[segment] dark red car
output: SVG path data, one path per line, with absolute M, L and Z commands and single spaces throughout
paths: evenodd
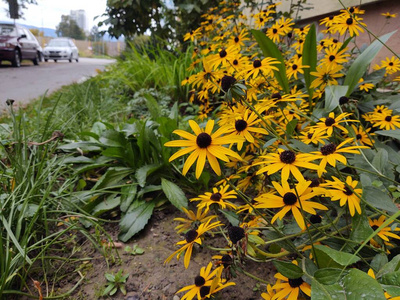
M 42 50 L 38 42 L 33 34 L 26 28 L 20 25 L 14 24 L 4 23 L 0 23 L 0 61 L 5 60 L 10 61 L 14 67 L 20 67 L 22 60 L 31 60 L 34 65 L 38 65 L 41 60 L 42 56 Z

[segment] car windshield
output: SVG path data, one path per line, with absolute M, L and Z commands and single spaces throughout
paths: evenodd
M 55 47 L 69 47 L 69 45 L 68 41 L 56 40 L 51 40 L 48 45 L 48 46 Z
M 0 24 L 0 35 L 3 36 L 17 36 L 17 32 L 15 27 L 11 25 L 4 24 Z

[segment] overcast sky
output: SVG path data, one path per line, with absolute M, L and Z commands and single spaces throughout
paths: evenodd
M 23 19 L 16 20 L 18 23 L 41 27 L 56 29 L 56 26 L 61 22 L 61 15 L 69 15 L 71 10 L 76 10 L 83 9 L 86 13 L 87 30 L 89 30 L 98 23 L 98 19 L 93 20 L 94 17 L 101 15 L 105 12 L 107 0 L 37 0 L 38 5 L 28 5 L 27 9 L 23 10 L 24 14 Z M 0 0 L 0 21 L 11 21 L 13 20 L 8 18 L 5 9 L 8 9 L 8 4 Z

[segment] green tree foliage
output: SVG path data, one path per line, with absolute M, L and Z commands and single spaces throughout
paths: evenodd
M 79 40 L 84 40 L 85 38 L 85 34 L 83 31 L 78 25 L 75 20 L 73 20 L 67 15 L 62 15 L 61 17 L 61 21 L 57 27 L 56 28 L 56 32 L 57 36 L 62 37 L 68 37 Z

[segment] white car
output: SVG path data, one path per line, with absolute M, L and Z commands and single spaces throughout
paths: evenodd
M 59 60 L 69 60 L 70 63 L 73 60 L 79 61 L 79 54 L 77 48 L 71 39 L 67 38 L 56 38 L 49 41 L 49 42 L 43 50 L 43 56 L 46 63 L 50 58 L 56 62 Z

